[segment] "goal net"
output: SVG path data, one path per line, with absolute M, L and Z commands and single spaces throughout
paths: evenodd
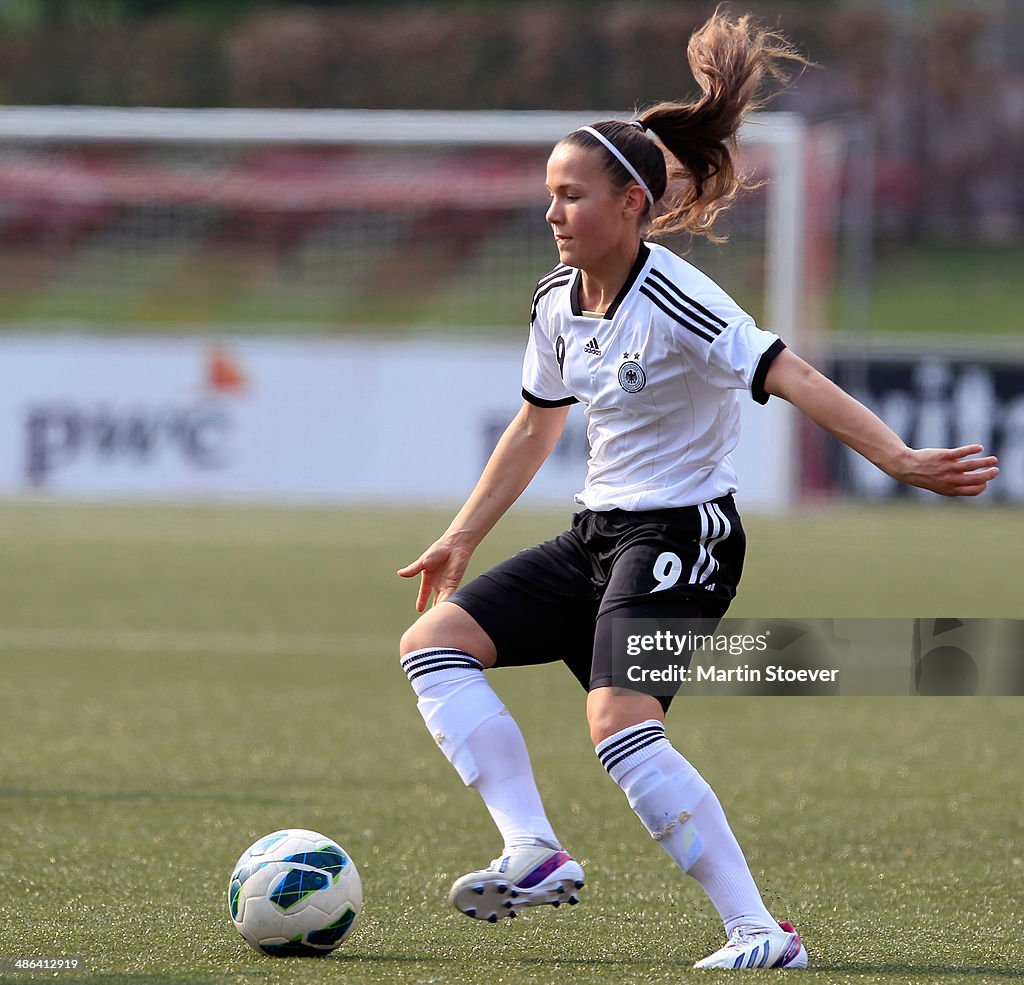
M 535 282 L 557 259 L 545 221 L 544 165 L 551 146 L 565 133 L 609 113 L 475 113 L 24 108 L 0 109 L 0 293 L 5 326 L 68 325 L 118 330 L 180 330 L 195 326 L 333 332 L 383 327 L 445 327 L 448 331 L 522 328 Z M 789 338 L 808 321 L 807 303 L 830 273 L 832 205 L 819 145 L 797 117 L 767 113 L 751 120 L 740 133 L 744 164 L 764 183 L 722 217 L 727 245 L 666 241 L 718 280 L 766 326 Z

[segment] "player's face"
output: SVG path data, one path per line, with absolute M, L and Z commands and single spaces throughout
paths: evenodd
M 553 231 L 561 262 L 587 271 L 597 269 L 637 236 L 637 225 L 627 206 L 627 192 L 615 187 L 604 169 L 604 162 L 599 150 L 563 143 L 556 146 L 548 161 L 546 183 L 550 198 L 550 203 L 545 217 Z

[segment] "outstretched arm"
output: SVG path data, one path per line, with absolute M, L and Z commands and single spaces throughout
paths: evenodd
M 781 352 L 770 365 L 765 381 L 765 391 L 789 401 L 824 430 L 860 454 L 886 473 L 902 482 L 948 496 L 975 496 L 981 494 L 998 473 L 997 457 L 968 458 L 984 451 L 981 445 L 968 445 L 953 449 L 911 449 L 889 427 L 867 408 L 788 349 Z
M 569 407 L 542 408 L 526 402 L 500 439 L 471 495 L 443 535 L 414 562 L 399 570 L 397 574 L 407 578 L 422 576 L 415 609 L 424 612 L 431 594 L 435 594 L 435 604 L 448 598 L 459 585 L 473 552 L 486 535 L 522 493 L 556 445 L 562 431 Z

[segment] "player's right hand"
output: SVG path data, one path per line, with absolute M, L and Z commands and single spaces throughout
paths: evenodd
M 458 545 L 443 537 L 428 548 L 417 560 L 397 571 L 398 575 L 407 579 L 420 575 L 420 584 L 415 606 L 417 612 L 425 612 L 432 593 L 434 605 L 444 601 L 458 588 L 472 555 L 472 549 Z

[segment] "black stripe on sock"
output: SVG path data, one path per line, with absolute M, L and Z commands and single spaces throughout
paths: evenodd
M 423 676 L 436 672 L 449 669 L 462 669 L 482 671 L 482 666 L 476 662 L 462 661 L 457 662 L 447 662 L 428 666 L 413 672 L 407 672 L 409 681 L 411 682 Z
M 437 658 L 455 656 L 475 660 L 473 657 L 464 651 L 454 648 L 435 648 L 437 649 L 424 650 L 408 655 L 402 659 L 401 664 L 403 668 L 418 664 L 423 661 L 428 661 Z
M 439 649 L 408 656 L 402 662 L 402 668 L 406 673 L 410 682 L 422 676 L 439 671 L 451 669 L 483 670 L 483 665 L 477 660 L 463 651 L 456 649 Z
M 627 733 L 620 736 L 612 742 L 608 744 L 600 751 L 599 756 L 604 757 L 616 753 L 619 749 L 635 740 L 637 737 L 654 732 L 664 734 L 664 727 L 659 723 L 648 725 L 632 727 Z
M 654 741 L 665 736 L 664 728 L 660 725 L 656 726 L 648 726 L 630 732 L 599 752 L 599 760 L 608 769 L 608 760 L 614 757 L 618 757 L 621 752 L 627 755 L 640 743 L 647 739 Z
M 609 774 L 613 768 L 631 755 L 646 747 L 662 741 L 668 741 L 663 733 L 659 735 L 653 735 L 629 749 L 624 751 L 614 759 L 603 763 Z

